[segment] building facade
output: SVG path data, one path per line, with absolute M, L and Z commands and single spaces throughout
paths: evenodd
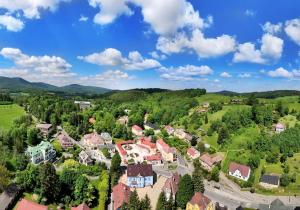
M 39 163 L 53 160 L 56 156 L 56 152 L 53 147 L 50 143 L 46 141 L 42 141 L 39 145 L 33 147 L 29 146 L 26 151 L 26 155 L 30 158 L 30 161 L 34 164 L 39 164 Z
M 135 165 L 128 165 L 127 170 L 127 185 L 132 188 L 142 188 L 148 186 L 153 186 L 153 174 L 152 165 L 144 164 L 137 164 Z

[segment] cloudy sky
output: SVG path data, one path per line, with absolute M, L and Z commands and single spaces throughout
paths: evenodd
M 272 0 L 228 0 L 224 1 L 216 0 L 22 0 L 0 0 L 0 76 L 21 77 L 30 81 L 45 82 L 60 86 L 75 83 L 117 89 L 142 88 L 156 87 L 173 89 L 205 87 L 208 91 L 230 90 L 242 92 L 281 89 L 300 89 L 300 1 Z

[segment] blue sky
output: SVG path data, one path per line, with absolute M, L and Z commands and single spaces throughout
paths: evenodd
M 268 0 L 228 0 L 224 1 L 214 0 L 75 0 L 41 0 L 37 2 L 32 0 L 0 0 L 0 76 L 21 77 L 30 81 L 51 83 L 59 86 L 76 83 L 118 89 L 143 88 L 155 87 L 175 89 L 190 88 L 205 88 L 209 91 L 229 90 L 242 92 L 281 89 L 300 89 L 300 1 Z

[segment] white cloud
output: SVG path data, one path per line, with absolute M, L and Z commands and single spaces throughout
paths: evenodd
M 238 77 L 243 78 L 248 78 L 252 77 L 252 75 L 248 73 L 241 73 L 243 74 L 239 74 Z
M 210 75 L 214 72 L 213 71 L 210 67 L 206 66 L 202 66 L 186 65 L 187 66 L 172 67 L 166 68 L 168 67 L 161 67 L 159 70 L 160 74 L 161 73 L 160 77 L 164 79 L 176 81 L 189 81 L 201 78 L 205 76 Z
M 234 38 L 228 35 L 224 35 L 214 38 L 205 38 L 203 34 L 200 30 L 197 29 L 193 31 L 191 38 L 188 38 L 186 34 L 182 33 L 178 33 L 174 38 L 162 37 L 159 38 L 157 44 L 157 49 L 167 54 L 183 52 L 187 49 L 190 49 L 197 53 L 200 58 L 204 58 L 221 56 L 234 51 L 235 49 L 236 43 Z
M 104 52 L 95 53 L 85 56 L 78 56 L 78 59 L 80 59 L 93 64 L 111 66 L 118 66 L 124 68 L 122 69 L 131 70 L 141 70 L 155 68 L 160 67 L 161 65 L 157 60 L 151 59 L 147 59 L 143 58 L 141 54 L 139 52 L 135 51 L 129 52 L 128 58 L 122 56 L 122 53 L 118 50 L 113 48 L 109 48 L 102 51 Z
M 215 83 L 219 83 L 221 81 L 219 79 L 215 79 L 214 81 Z
M 24 27 L 24 23 L 20 20 L 12 16 L 5 14 L 7 15 L 0 15 L 0 27 L 1 25 L 3 26 L 9 31 L 17 32 L 22 30 Z
M 257 12 L 253 10 L 247 9 L 244 14 L 247 16 L 252 17 L 254 17 L 255 16 Z
M 293 41 L 299 45 L 300 45 L 300 18 L 296 19 L 294 19 L 287 21 L 286 21 L 285 25 L 285 29 L 284 29 L 286 33 Z
M 125 0 L 88 0 L 89 4 L 93 7 L 95 8 L 99 8 L 100 10 L 94 17 L 94 21 L 95 23 L 103 25 L 111 23 L 118 17 L 123 14 L 128 15 L 132 15 L 133 13 L 131 9 L 126 5 L 127 1 Z
M 287 70 L 281 67 L 273 71 L 269 71 L 267 72 L 268 76 L 273 77 L 291 78 L 295 75 L 291 72 L 290 72 Z
M 81 15 L 79 19 L 80 22 L 86 22 L 89 18 L 86 16 Z
M 234 55 L 233 61 L 236 62 L 248 62 L 253 63 L 264 64 L 272 60 L 276 60 L 282 57 L 283 45 L 284 44 L 283 40 L 270 34 L 264 34 L 262 38 L 262 44 L 260 49 L 255 49 L 255 45 L 253 43 L 249 42 L 243 44 L 239 44 L 237 52 Z
M 71 65 L 63 59 L 61 57 L 44 55 L 45 56 L 30 56 L 23 53 L 20 49 L 12 48 L 3 48 L 0 53 L 3 57 L 12 61 L 13 61 L 14 65 L 12 68 L 6 69 L 1 69 L 0 74 L 4 76 L 20 76 L 31 81 L 48 81 L 52 83 L 59 83 L 61 78 L 66 82 L 70 78 L 74 77 L 76 74 L 71 71 Z
M 284 43 L 283 40 L 270 34 L 264 34 L 262 38 L 262 44 L 261 49 L 262 55 L 268 58 L 274 59 L 278 59 L 282 56 L 283 46 Z
M 160 54 L 160 53 L 156 51 L 153 51 L 148 54 L 150 54 L 152 58 L 159 60 L 164 60 L 168 57 L 166 55 L 162 54 Z
M 280 33 L 282 30 L 282 25 L 284 25 L 280 22 L 277 24 L 273 24 L 269 22 L 266 22 L 263 26 L 262 24 L 262 28 L 265 33 L 273 34 L 274 35 Z
M 146 1 L 144 0 L 88 0 L 90 5 L 95 8 L 99 8 L 101 10 L 94 16 L 94 22 L 103 25 L 108 24 L 114 22 L 116 18 L 122 15 L 132 15 L 133 12 L 128 5 L 132 5 L 140 7 L 143 16 L 144 22 L 148 23 L 151 27 L 157 34 L 164 35 L 168 35 L 176 33 L 179 30 L 185 28 L 190 28 L 192 29 L 209 27 L 213 22 L 212 16 L 208 16 L 206 20 L 202 19 L 199 14 L 199 12 L 194 10 L 193 5 L 189 2 L 185 0 L 163 0 L 165 1 L 157 0 Z
M 219 75 L 224 78 L 229 78 L 233 76 L 227 72 L 223 72 Z
M 40 18 L 40 12 L 43 10 L 49 10 L 53 12 L 57 9 L 59 4 L 62 2 L 69 2 L 72 0 L 1 0 L 0 3 L 0 8 L 4 9 L 11 13 L 22 11 L 22 12 L 26 18 L 31 19 L 36 19 Z
M 126 73 L 119 70 L 109 70 L 102 73 L 85 77 L 81 77 L 80 80 L 85 81 L 93 82 L 97 84 L 97 83 L 101 82 L 108 82 L 117 81 L 125 79 L 130 79 L 129 75 Z

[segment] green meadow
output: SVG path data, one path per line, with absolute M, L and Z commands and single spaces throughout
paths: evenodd
M 12 125 L 14 120 L 19 117 L 25 114 L 25 112 L 23 108 L 18 105 L 14 104 L 10 105 L 0 105 L 0 130 L 8 130 Z

